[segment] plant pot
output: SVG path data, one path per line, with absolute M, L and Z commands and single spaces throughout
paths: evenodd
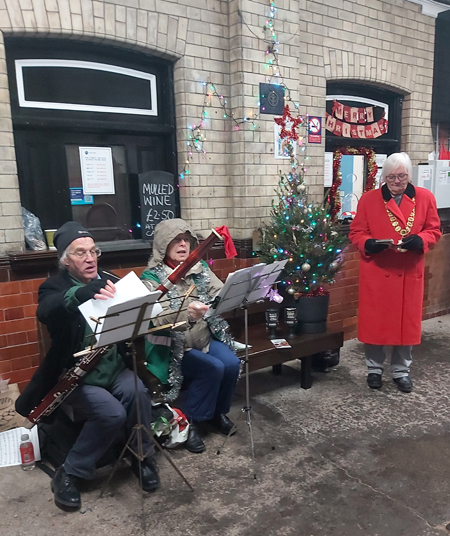
M 321 296 L 307 297 L 302 296 L 297 300 L 294 301 L 298 311 L 297 314 L 297 333 L 318 333 L 326 331 L 327 327 L 327 321 L 329 301 L 329 295 L 319 295 Z

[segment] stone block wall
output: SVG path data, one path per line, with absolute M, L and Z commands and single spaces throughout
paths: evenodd
M 171 59 L 174 63 L 177 135 L 180 171 L 189 156 L 186 149 L 188 127 L 200 123 L 206 81 L 211 81 L 237 120 L 258 113 L 259 83 L 270 80 L 284 83 L 289 89 L 293 101 L 299 105 L 301 114 L 325 116 L 326 81 L 356 81 L 394 90 L 404 95 L 402 148 L 410 153 L 414 163 L 423 159 L 433 150 L 430 115 L 433 62 L 434 18 L 422 13 L 422 6 L 406 0 L 277 0 L 274 24 L 276 35 L 280 78 L 268 64 L 266 52 L 270 32 L 261 30 L 270 16 L 270 1 L 259 0 L 0 0 L 0 254 L 24 248 L 3 36 L 18 35 L 48 39 L 55 37 L 112 44 Z M 236 126 L 232 121 L 223 119 L 223 110 L 216 98 L 207 98 L 205 153 L 193 154 L 188 175 L 181 181 L 181 215 L 201 231 L 220 224 L 227 224 L 235 238 L 249 238 L 269 212 L 280 169 L 286 169 L 287 162 L 273 158 L 273 116 L 265 115 L 258 117 L 255 129 L 251 124 Z M 307 147 L 307 180 L 312 198 L 320 199 L 323 193 L 323 165 L 324 147 L 324 143 Z

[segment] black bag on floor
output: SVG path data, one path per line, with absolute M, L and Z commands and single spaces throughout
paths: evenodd
M 38 430 L 42 462 L 53 467 L 56 471 L 64 462 L 67 455 L 73 446 L 85 422 L 75 422 L 70 419 L 63 410 L 58 409 L 52 424 L 38 424 Z M 125 434 L 125 429 L 123 432 L 108 449 L 96 465 L 98 468 L 115 463 L 118 459 L 126 441 Z
M 330 372 L 332 368 L 339 364 L 340 356 L 340 348 L 330 350 L 318 353 L 313 355 L 312 366 L 314 371 L 323 372 Z

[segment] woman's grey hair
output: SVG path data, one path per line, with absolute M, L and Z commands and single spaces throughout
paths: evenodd
M 395 169 L 402 165 L 404 166 L 408 175 L 410 181 L 412 177 L 412 164 L 410 158 L 406 152 L 402 152 L 400 153 L 394 153 L 389 156 L 386 160 L 383 166 L 381 176 L 382 180 L 385 180 L 386 176 L 390 175 Z

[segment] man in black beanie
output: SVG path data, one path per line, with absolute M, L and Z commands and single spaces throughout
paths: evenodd
M 92 234 L 77 222 L 71 221 L 61 226 L 54 235 L 54 243 L 58 251 L 60 270 L 58 275 L 49 278 L 39 287 L 37 316 L 40 321 L 47 326 L 52 342 L 50 350 L 28 385 L 16 403 L 16 410 L 25 417 L 36 407 L 57 382 L 61 374 L 75 364 L 74 354 L 89 345 L 92 331 L 77 307 L 89 299 L 107 299 L 113 297 L 116 291 L 114 284 L 118 278 L 97 268 L 97 260 L 102 252 L 96 247 Z M 135 385 L 133 372 L 125 364 L 125 353 L 118 345 L 113 345 L 97 366 L 63 403 L 72 408 L 75 419 L 85 421 L 82 429 L 64 463 L 55 473 L 51 485 L 56 505 L 64 509 L 77 509 L 81 507 L 81 497 L 76 485 L 76 478 L 94 479 L 96 464 L 125 426 L 128 433 L 136 423 Z M 144 490 L 151 491 L 159 488 L 159 480 L 154 459 L 154 444 L 144 433 L 141 441 L 147 456 L 142 463 L 132 456 L 132 468 Z M 144 385 L 138 379 L 138 391 L 142 423 L 147 429 L 151 429 L 151 399 Z M 137 450 L 137 446 L 131 442 L 131 447 Z

